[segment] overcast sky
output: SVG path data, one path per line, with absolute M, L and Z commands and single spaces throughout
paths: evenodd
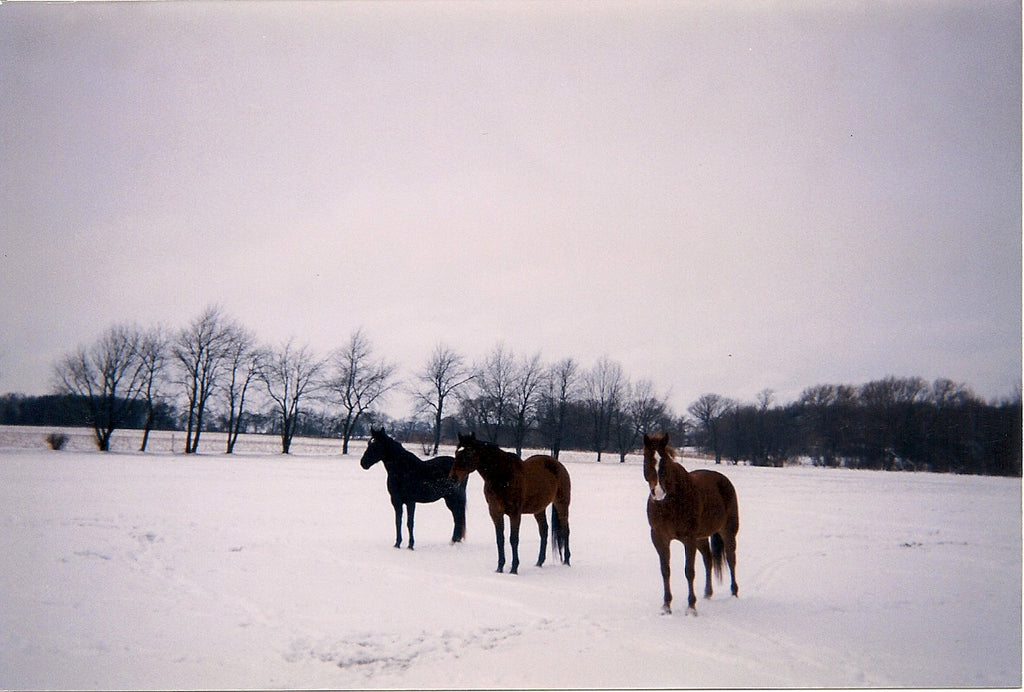
M 55 360 L 120 321 L 179 329 L 213 302 L 272 344 L 293 337 L 324 354 L 362 327 L 380 353 L 412 372 L 440 341 L 477 360 L 501 341 L 518 355 L 539 353 L 550 362 L 570 355 L 588 367 L 605 354 L 635 380 L 649 378 L 680 413 L 705 391 L 748 401 L 769 387 L 785 402 L 815 383 L 857 384 L 889 375 L 962 380 L 985 398 L 1012 395 L 1021 378 L 1021 18 L 1019 1 L 726 2 L 447 3 L 2 3 L 0 22 L 0 392 L 47 393 Z

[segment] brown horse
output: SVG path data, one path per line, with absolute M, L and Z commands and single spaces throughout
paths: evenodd
M 537 522 L 540 536 L 540 553 L 536 564 L 539 568 L 544 563 L 547 543 L 548 522 L 545 515 L 546 506 L 552 505 L 551 533 L 553 546 L 557 548 L 563 564 L 570 565 L 568 512 L 571 490 L 569 473 L 562 464 L 550 456 L 534 455 L 523 461 L 517 455 L 500 449 L 497 445 L 477 440 L 474 433 L 466 436 L 460 434 L 454 462 L 449 476 L 462 482 L 472 471 L 478 471 L 484 481 L 484 493 L 495 529 L 498 557 L 497 573 L 503 572 L 505 564 L 504 515 L 509 515 L 510 532 L 509 539 L 512 553 L 511 574 L 517 574 L 519 563 L 518 547 L 521 518 L 523 514 L 533 514 Z
M 709 470 L 688 471 L 675 460 L 676 452 L 668 443 L 668 435 L 664 433 L 644 436 L 644 475 L 650 486 L 647 509 L 652 541 L 658 553 L 664 586 L 663 613 L 670 614 L 672 597 L 670 586 L 670 544 L 673 539 L 683 542 L 685 553 L 685 573 L 688 584 L 688 611 L 696 615 L 694 587 L 694 555 L 699 549 L 704 560 L 706 576 L 705 598 L 712 596 L 711 573 L 712 567 L 721 580 L 723 552 L 731 573 L 731 589 L 733 596 L 739 595 L 735 576 L 736 554 L 736 538 L 739 528 L 738 498 L 732 483 L 722 474 Z M 660 460 L 654 460 L 656 451 Z

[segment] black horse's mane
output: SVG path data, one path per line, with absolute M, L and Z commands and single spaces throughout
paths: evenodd
M 388 435 L 385 431 L 381 430 L 380 436 L 374 436 L 378 441 L 386 444 L 388 452 L 394 455 L 401 455 L 418 462 L 422 460 L 412 452 L 407 449 L 397 440 Z

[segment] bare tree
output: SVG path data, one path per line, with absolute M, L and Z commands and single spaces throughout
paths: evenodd
M 352 334 L 347 345 L 335 351 L 332 357 L 334 372 L 327 385 L 333 399 L 340 403 L 345 413 L 342 423 L 343 454 L 348 454 L 349 443 L 359 419 L 372 405 L 383 397 L 394 387 L 393 378 L 397 366 L 374 358 L 372 344 L 359 328 Z
M 140 449 L 141 453 L 146 451 L 148 440 L 153 425 L 156 405 L 161 395 L 161 387 L 164 382 L 168 351 L 168 338 L 160 327 L 156 327 L 140 335 L 136 348 L 139 361 L 141 382 L 140 387 L 140 397 L 144 404 L 146 413 Z
M 226 453 L 232 454 L 243 425 L 246 401 L 251 386 L 259 378 L 262 364 L 262 350 L 257 346 L 255 333 L 237 324 L 228 326 L 225 347 L 225 359 L 227 375 L 227 383 L 225 389 L 228 407 Z
M 708 445 L 714 452 L 716 464 L 720 464 L 722 455 L 719 425 L 722 417 L 732 405 L 731 401 L 717 394 L 710 393 L 703 395 L 688 408 L 689 412 L 696 418 L 703 428 L 707 436 Z
M 573 358 L 566 358 L 553 365 L 548 371 L 546 381 L 546 390 L 543 396 L 543 429 L 553 457 L 558 458 L 566 429 L 567 417 L 570 402 L 578 395 L 580 380 L 580 366 Z
M 671 418 L 666 398 L 658 396 L 652 382 L 647 379 L 642 379 L 632 388 L 629 404 L 636 427 L 637 434 L 642 435 L 653 431 L 664 426 L 666 419 Z
M 205 412 L 209 401 L 214 392 L 225 363 L 231 331 L 230 326 L 219 307 L 210 306 L 189 325 L 180 332 L 172 348 L 172 353 L 181 373 L 187 406 L 185 452 L 189 454 L 197 451 Z
M 418 386 L 411 392 L 421 411 L 432 413 L 434 430 L 433 455 L 437 455 L 440 445 L 444 408 L 447 398 L 472 379 L 473 375 L 465 366 L 463 356 L 443 344 L 438 344 L 424 368 L 417 376 Z
M 610 437 L 612 420 L 617 407 L 622 405 L 624 377 L 621 365 L 603 356 L 586 376 L 586 398 L 592 425 L 592 442 L 599 463 Z
M 90 348 L 81 347 L 58 363 L 55 368 L 56 389 L 61 393 L 77 395 L 85 401 L 96 439 L 99 451 L 109 451 L 111 437 L 114 431 L 123 425 L 129 412 L 139 395 L 143 377 L 138 354 L 139 330 L 133 326 L 117 325 L 110 328 Z
M 653 382 L 644 379 L 633 385 L 627 382 L 623 382 L 623 403 L 613 409 L 613 429 L 615 434 L 616 450 L 619 454 L 620 463 L 624 463 L 627 454 L 635 448 L 641 436 L 658 428 L 663 428 L 670 417 L 667 402 L 655 393 Z
M 474 381 L 477 390 L 476 397 L 464 402 L 463 406 L 468 409 L 473 420 L 484 428 L 490 440 L 499 444 L 512 419 L 513 392 L 516 378 L 516 366 L 513 352 L 499 342 L 477 369 Z
M 315 357 L 307 346 L 297 347 L 290 341 L 276 350 L 269 352 L 264 358 L 261 376 L 268 394 L 273 401 L 281 420 L 282 453 L 288 454 L 297 422 L 301 413 L 300 405 L 303 397 L 315 393 L 321 386 L 319 376 L 325 367 L 326 361 Z
M 539 352 L 533 356 L 524 358 L 516 367 L 511 395 L 512 401 L 512 433 L 515 452 L 518 456 L 522 456 L 522 451 L 526 437 L 537 415 L 537 408 L 542 390 L 545 372 Z

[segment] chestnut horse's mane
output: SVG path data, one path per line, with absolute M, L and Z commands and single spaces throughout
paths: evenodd
M 668 444 L 668 437 L 666 433 L 657 433 L 649 436 L 653 444 L 654 448 L 658 448 L 663 440 L 664 442 L 665 458 L 672 460 L 677 459 L 677 451 L 672 446 Z

